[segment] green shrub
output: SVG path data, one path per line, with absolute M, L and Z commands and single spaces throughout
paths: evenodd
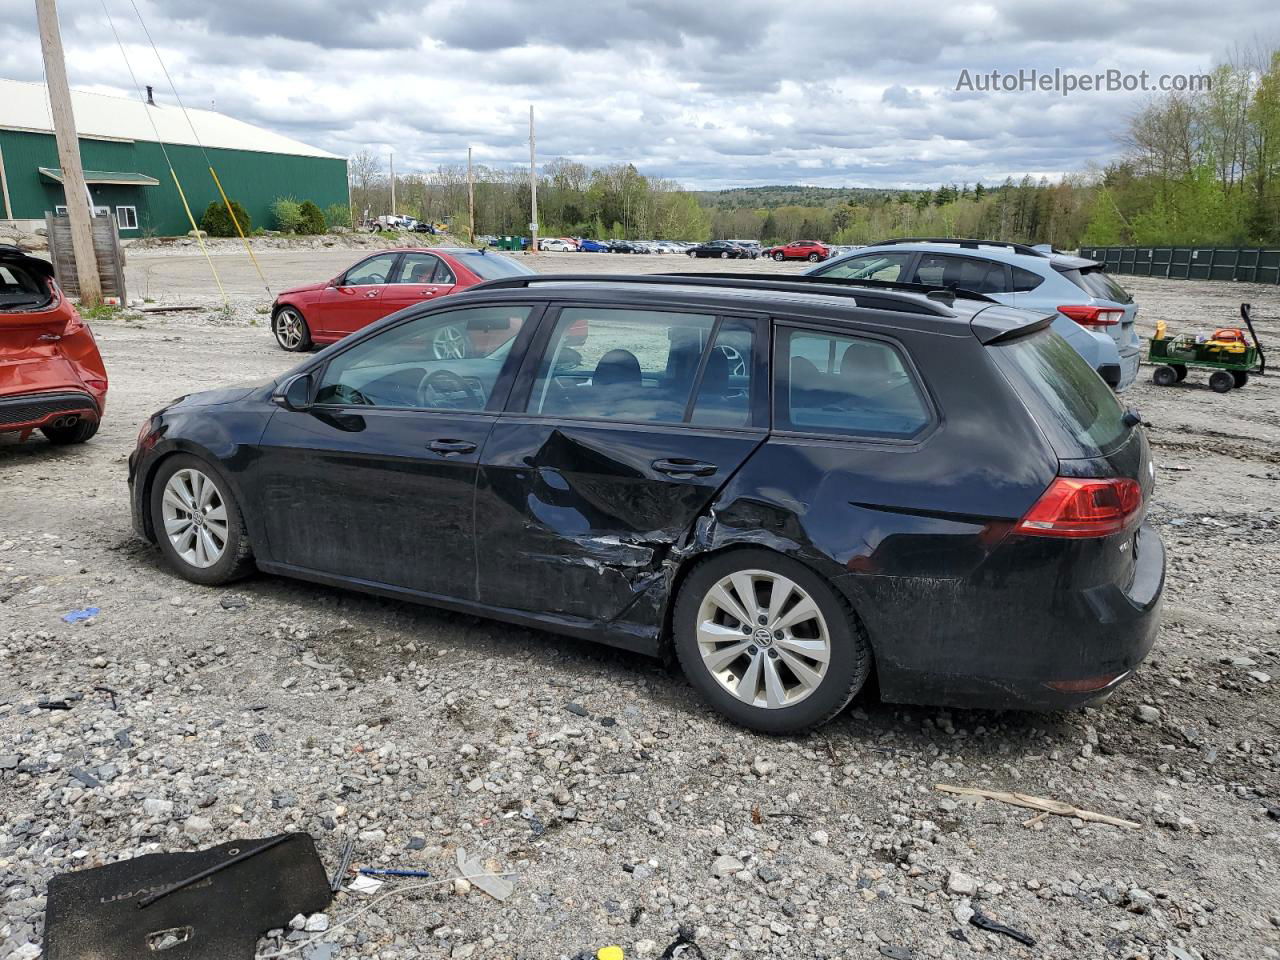
M 314 235 L 326 233 L 326 223 L 324 214 L 312 200 L 306 200 L 301 204 L 299 209 L 300 223 L 298 232 L 303 234 Z
M 349 206 L 339 203 L 334 203 L 325 208 L 324 215 L 327 229 L 338 227 L 351 228 L 351 212 Z
M 302 221 L 301 210 L 301 205 L 291 197 L 281 197 L 276 199 L 272 205 L 272 211 L 277 230 L 286 233 L 296 233 L 301 232 Z
M 227 206 L 220 201 L 214 201 L 208 205 L 200 221 L 200 227 L 207 235 L 215 237 L 233 237 L 238 235 L 235 224 L 228 212 Z M 237 200 L 231 200 L 230 204 L 236 220 L 246 235 L 252 232 L 251 220 L 246 210 Z

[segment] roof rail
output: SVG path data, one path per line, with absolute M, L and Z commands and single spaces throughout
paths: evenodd
M 1000 247 L 1008 248 L 1022 254 L 1044 258 L 1048 258 L 1049 254 L 1030 245 L 1015 242 L 964 238 L 907 237 L 890 239 L 866 245 L 871 247 L 911 243 L 927 243 L 952 244 L 970 249 L 975 249 L 979 246 Z
M 495 279 L 469 287 L 466 291 L 527 288 L 534 284 L 547 283 L 633 284 L 644 285 L 727 287 L 853 297 L 858 296 L 864 305 L 888 309 L 920 311 L 924 309 L 937 316 L 953 315 L 920 302 L 925 299 L 949 308 L 958 296 L 988 302 L 996 302 L 986 296 L 968 291 L 916 284 L 807 276 L 780 277 L 773 274 L 691 272 L 635 275 L 587 274 L 557 274 L 525 275 Z

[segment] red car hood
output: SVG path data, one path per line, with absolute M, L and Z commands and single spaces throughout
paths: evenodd
M 326 280 L 315 283 L 291 288 L 280 292 L 278 296 L 287 296 L 320 291 L 324 290 L 329 284 L 330 281 Z

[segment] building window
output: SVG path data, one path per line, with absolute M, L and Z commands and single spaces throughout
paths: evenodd
M 55 205 L 55 215 L 60 216 L 68 216 L 68 208 L 64 205 Z
M 119 230 L 136 230 L 138 226 L 136 207 L 132 206 L 116 206 L 116 217 Z

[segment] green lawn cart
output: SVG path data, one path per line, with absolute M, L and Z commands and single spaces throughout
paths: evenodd
M 1164 336 L 1163 322 L 1157 325 L 1156 336 L 1149 341 L 1149 361 L 1157 365 L 1152 375 L 1153 383 L 1162 386 L 1170 386 L 1185 379 L 1190 367 L 1210 369 L 1209 385 L 1215 392 L 1224 393 L 1247 384 L 1250 374 L 1265 374 L 1265 355 L 1251 320 L 1250 304 L 1242 303 L 1239 311 L 1248 331 L 1248 339 L 1244 330 L 1237 328 L 1220 328 L 1208 337 L 1192 335 Z

